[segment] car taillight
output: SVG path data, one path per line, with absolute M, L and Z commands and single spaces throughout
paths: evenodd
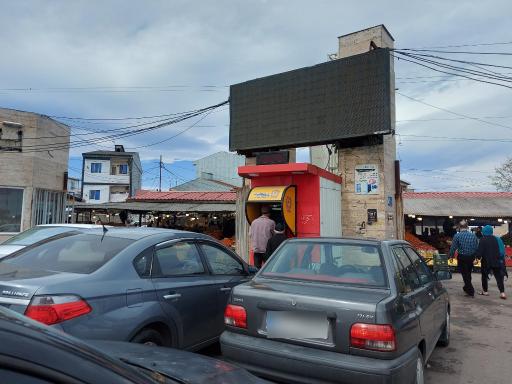
M 228 304 L 225 310 L 224 316 L 225 324 L 228 325 L 240 328 L 247 328 L 247 316 L 245 308 L 241 306 Z
M 350 333 L 350 342 L 352 347 L 356 348 L 379 351 L 383 351 L 387 352 L 396 350 L 396 342 L 395 333 L 393 327 L 389 325 L 379 325 L 371 324 L 357 323 L 352 325 Z
M 86 301 L 77 296 L 71 295 L 45 295 L 41 296 L 34 296 L 31 301 L 25 312 L 25 316 L 45 324 L 50 325 L 55 324 L 81 316 L 90 313 L 92 310 Z

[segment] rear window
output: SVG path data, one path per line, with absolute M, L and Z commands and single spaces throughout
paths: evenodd
M 31 269 L 39 269 L 60 272 L 66 272 L 84 274 L 88 274 L 95 271 L 106 263 L 127 246 L 134 242 L 134 240 L 122 238 L 88 234 L 79 234 L 69 235 L 63 234 L 62 236 L 46 243 L 24 249 L 12 255 L 0 260 L 0 263 L 5 263 Z
M 381 254 L 377 246 L 357 244 L 323 243 L 303 242 L 289 242 L 280 249 L 262 269 L 261 276 L 266 277 L 283 278 L 297 280 L 315 281 L 329 283 L 338 283 L 346 285 L 369 286 L 383 287 L 387 286 Z
M 68 227 L 34 227 L 15 236 L 7 240 L 3 244 L 15 245 L 24 246 L 28 246 L 40 241 L 48 238 L 54 236 L 67 232 L 76 231 L 76 228 Z

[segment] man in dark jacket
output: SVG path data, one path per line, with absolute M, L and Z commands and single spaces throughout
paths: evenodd
M 266 253 L 266 259 L 268 259 L 281 244 L 283 242 L 287 239 L 285 232 L 284 225 L 281 223 L 277 223 L 274 231 L 274 235 L 270 238 L 267 244 Z
M 493 237 L 493 229 L 490 225 L 486 225 L 482 231 L 483 236 L 480 240 L 476 254 L 476 257 L 481 260 L 482 288 L 480 294 L 488 296 L 488 275 L 492 272 L 496 280 L 500 294 L 500 298 L 507 299 L 504 290 L 504 282 L 503 267 L 500 255 L 500 246 L 498 241 L 494 235 Z

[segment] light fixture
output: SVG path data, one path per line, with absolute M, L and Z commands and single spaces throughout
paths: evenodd
M 508 220 L 504 220 L 504 224 L 508 224 Z
M 453 219 L 453 216 L 451 215 L 448 217 L 451 219 Z
M 411 215 L 411 218 L 416 218 L 416 215 Z
M 216 220 L 217 218 L 217 216 L 213 216 L 213 219 Z
M 475 221 L 475 219 L 473 218 L 471 218 L 470 221 Z
M 108 218 L 111 216 L 108 214 L 105 216 Z
M 67 216 L 70 218 L 73 216 L 71 214 Z
M 498 220 L 497 221 L 501 223 L 502 221 L 503 223 L 503 219 L 502 218 L 498 218 Z
M 92 219 L 96 219 L 96 216 L 93 216 Z
M 186 217 L 190 217 L 188 216 L 191 214 L 187 213 L 185 215 Z
M 170 218 L 170 215 L 168 214 L 167 213 L 166 218 Z
M 189 220 L 193 221 L 196 220 L 196 219 L 197 218 L 193 217 Z
M 420 217 L 417 218 L 418 221 L 422 221 L 422 218 Z

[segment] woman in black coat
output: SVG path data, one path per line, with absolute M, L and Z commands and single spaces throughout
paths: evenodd
M 476 258 L 481 260 L 482 288 L 481 295 L 488 296 L 488 275 L 492 272 L 496 280 L 500 294 L 500 298 L 506 299 L 504 288 L 504 279 L 502 261 L 500 257 L 500 252 L 498 240 L 493 235 L 493 228 L 487 224 L 482 231 L 483 237 L 480 239 L 478 248 L 476 254 Z

